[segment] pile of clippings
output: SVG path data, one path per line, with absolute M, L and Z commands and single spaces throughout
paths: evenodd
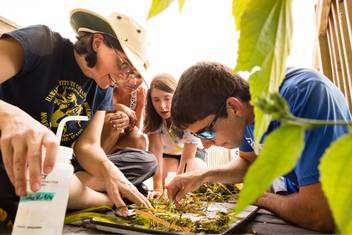
M 130 216 L 126 217 L 119 217 L 114 215 L 113 210 L 109 207 L 104 206 L 99 208 L 99 212 L 96 207 L 79 211 L 66 215 L 65 223 L 81 226 L 83 221 L 92 220 L 108 223 L 139 227 L 146 229 L 169 232 L 192 233 L 205 233 L 218 234 L 224 232 L 230 225 L 234 223 L 236 219 L 232 209 L 225 208 L 225 210 L 219 209 L 216 205 L 228 204 L 233 206 L 239 192 L 237 188 L 233 185 L 217 184 L 205 184 L 199 188 L 196 192 L 190 193 L 181 201 L 177 205 L 167 199 L 166 194 L 157 199 L 151 199 L 153 208 L 130 207 Z
M 233 185 L 226 185 L 217 183 L 219 184 L 205 184 L 199 188 L 196 192 L 190 193 L 177 205 L 171 202 L 165 197 L 161 197 L 158 199 L 152 199 L 151 202 L 154 208 L 150 209 L 140 208 L 134 208 L 135 213 L 127 218 L 129 222 L 128 225 L 134 225 L 141 226 L 144 228 L 163 231 L 174 232 L 197 233 L 221 233 L 227 229 L 228 229 L 229 225 L 234 222 L 234 217 L 231 211 L 224 212 L 220 211 L 210 217 L 208 215 L 208 206 L 216 202 L 222 203 L 227 202 L 235 202 L 239 192 L 237 188 Z

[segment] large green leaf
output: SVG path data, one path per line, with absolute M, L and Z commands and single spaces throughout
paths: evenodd
M 266 138 L 263 149 L 258 157 L 250 167 L 244 179 L 244 186 L 240 193 L 238 202 L 236 208 L 236 212 L 240 212 L 253 202 L 268 189 L 274 179 L 290 171 L 294 166 L 297 161 L 304 146 L 304 127 L 287 124 L 284 124 L 273 132 Z
M 234 16 L 236 29 L 239 30 L 240 30 L 240 26 L 241 20 L 242 15 L 246 8 L 247 5 L 248 7 L 247 1 L 241 0 L 233 0 L 232 5 L 232 15 Z
M 234 0 L 233 7 L 237 28 L 240 32 L 238 56 L 237 63 L 235 71 L 252 71 L 257 66 L 260 70 L 252 74 L 249 79 L 250 83 L 251 100 L 252 104 L 256 103 L 258 97 L 268 97 L 270 93 L 277 92 L 284 77 L 286 66 L 286 59 L 290 52 L 291 45 L 292 29 L 291 0 Z M 268 125 L 271 121 L 271 117 L 259 112 L 255 108 L 255 121 L 256 125 L 255 132 L 255 143 L 259 143 L 259 140 L 266 130 Z
M 240 32 L 238 57 L 236 71 L 250 71 L 256 66 L 261 67 L 265 61 L 283 58 L 288 55 L 291 43 L 292 29 L 291 0 L 238 0 L 233 3 L 233 8 L 235 16 L 235 20 L 241 22 L 236 22 L 237 28 Z M 278 63 L 285 63 L 281 59 Z M 266 63 L 270 66 L 271 63 Z
M 147 19 L 149 19 L 161 13 L 162 12 L 172 4 L 174 0 L 152 0 L 152 4 L 149 10 Z
M 152 0 L 152 4 L 149 10 L 148 16 L 147 19 L 149 19 L 159 14 L 169 7 L 173 2 L 175 0 Z M 185 1 L 186 0 L 178 0 L 178 6 L 179 12 L 181 12 L 183 8 Z
M 326 151 L 322 159 L 319 167 L 321 175 L 321 181 L 323 190 L 327 198 L 337 226 L 342 234 L 352 234 L 352 202 L 351 198 L 352 192 L 352 181 L 351 177 L 352 161 L 352 134 L 349 134 L 335 141 Z
M 179 12 L 181 12 L 183 8 L 185 1 L 186 0 L 179 0 L 178 2 L 179 8 Z

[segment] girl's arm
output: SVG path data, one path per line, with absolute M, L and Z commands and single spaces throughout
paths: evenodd
M 163 185 L 164 181 L 163 176 L 163 147 L 161 138 L 160 133 L 155 133 L 151 134 L 148 134 L 149 144 L 149 151 L 153 153 L 155 156 L 157 160 L 158 164 L 157 169 L 153 177 L 153 179 L 154 191 L 158 191 L 163 192 Z
M 192 144 L 188 143 L 190 144 L 184 144 L 184 146 L 182 154 L 179 165 L 177 170 L 177 174 L 181 174 L 185 172 L 186 172 L 187 166 L 187 165 L 189 166 L 190 161 L 195 158 L 195 156 L 197 148 L 197 144 Z

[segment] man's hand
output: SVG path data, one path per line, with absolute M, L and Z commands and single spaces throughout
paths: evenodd
M 256 205 L 271 211 L 287 221 L 312 230 L 327 232 L 332 232 L 335 227 L 334 220 L 320 183 L 316 183 L 300 187 L 299 192 L 284 196 L 266 192 L 256 200 Z
M 30 185 L 32 191 L 37 191 L 40 189 L 41 181 L 41 173 L 47 174 L 50 173 L 56 160 L 59 144 L 54 133 L 26 113 L 19 109 L 12 106 L 10 112 L 1 112 L 0 116 L 1 122 L 0 126 L 1 132 L 0 143 L 3 161 L 7 173 L 11 182 L 15 187 L 17 195 L 21 196 L 27 194 L 27 186 L 26 188 L 27 177 L 26 173 L 28 168 L 29 173 Z M 45 158 L 42 172 L 42 147 L 46 148 Z
M 179 175 L 178 175 L 167 185 L 166 186 L 168 197 L 171 200 L 178 202 L 188 193 L 197 190 L 201 185 L 205 183 L 203 174 L 205 171 L 203 170 L 199 170 L 201 171 L 194 171 Z

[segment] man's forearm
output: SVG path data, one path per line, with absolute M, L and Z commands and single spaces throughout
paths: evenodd
M 266 193 L 258 198 L 256 204 L 261 207 L 266 209 L 276 214 L 280 217 L 290 222 L 298 225 L 302 227 L 314 230 L 327 232 L 331 232 L 334 228 L 334 224 L 330 214 L 328 215 L 330 212 L 324 209 L 324 205 L 308 201 L 302 201 L 299 197 L 298 193 L 290 195 L 279 195 L 271 193 Z
M 237 159 L 232 160 L 229 164 L 225 166 L 212 169 L 209 169 L 205 174 L 205 180 L 206 182 L 217 183 L 215 182 L 224 183 L 239 183 L 243 181 L 243 178 L 250 164 L 245 160 L 240 157 L 235 158 Z

